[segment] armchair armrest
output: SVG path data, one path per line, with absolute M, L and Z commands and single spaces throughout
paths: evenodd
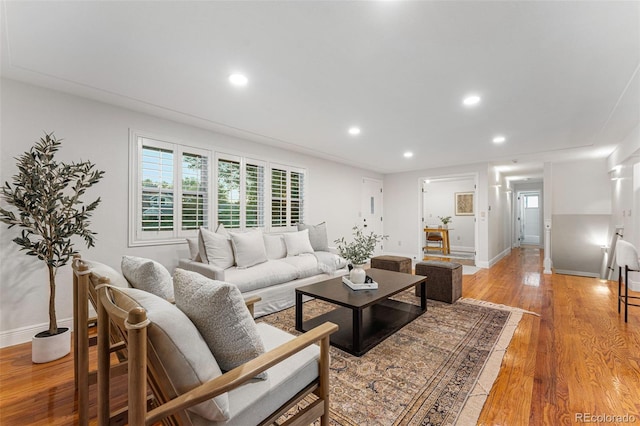
M 252 317 L 254 317 L 254 304 L 263 299 L 259 296 L 250 296 L 244 300 L 247 307 Z
M 320 375 L 321 381 L 326 373 L 328 378 L 328 365 L 329 335 L 338 330 L 338 326 L 330 322 L 326 322 L 293 339 L 218 377 L 193 389 L 158 407 L 149 412 L 146 420 L 146 424 L 154 424 L 168 416 L 234 389 L 244 383 L 253 378 L 258 374 L 268 369 L 314 343 L 320 341 L 321 346 Z M 322 368 L 323 362 L 327 370 L 323 375 Z M 328 384 L 321 384 L 321 386 L 328 388 Z
M 195 261 L 188 259 L 179 259 L 178 267 L 183 269 L 192 271 L 197 272 L 204 276 L 215 280 L 224 281 L 225 277 L 224 269 L 222 269 L 213 265 Z

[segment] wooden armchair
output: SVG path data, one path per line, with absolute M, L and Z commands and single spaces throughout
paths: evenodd
M 128 383 L 128 420 L 131 425 L 153 424 L 160 422 L 167 424 L 253 424 L 271 424 L 305 398 L 307 403 L 287 420 L 287 425 L 307 425 L 320 417 L 322 426 L 329 424 L 329 336 L 338 329 L 337 325 L 328 322 L 296 338 L 264 323 L 258 324 L 263 332 L 275 338 L 267 338 L 261 334 L 267 352 L 229 371 L 182 391 L 171 370 L 180 370 L 186 366 L 176 364 L 186 358 L 189 369 L 195 364 L 188 357 L 197 357 L 203 365 L 210 365 L 201 359 L 210 353 L 193 324 L 176 306 L 145 292 L 100 285 L 96 288 L 98 307 L 98 425 L 108 425 L 110 416 L 109 377 L 110 337 L 109 324 L 114 323 L 123 336 L 129 356 Z M 196 410 L 204 404 L 218 404 L 221 397 L 229 398 L 228 418 L 207 421 Z M 151 386 L 155 399 L 153 409 L 147 410 L 147 383 Z M 270 378 L 265 381 L 254 379 L 256 375 L 267 370 Z M 238 404 L 246 406 L 246 410 L 236 412 Z M 259 402 L 245 400 L 260 397 Z M 291 379 L 298 382 L 292 386 Z M 177 347 L 166 347 L 169 343 Z M 290 376 L 282 379 L 282 374 Z
M 89 306 L 97 307 L 96 286 L 104 284 L 111 284 L 112 279 L 117 280 L 116 276 L 117 272 L 106 266 L 95 262 L 85 262 L 77 254 L 72 262 L 73 274 L 73 323 L 74 377 L 78 400 L 78 425 L 85 425 L 89 424 L 89 386 L 97 382 L 97 370 L 91 370 L 89 366 L 89 347 L 97 344 L 97 335 L 90 336 L 89 327 L 96 323 L 96 318 L 89 318 Z M 119 330 L 112 325 L 109 328 L 110 340 L 109 351 L 116 354 L 118 362 L 110 367 L 112 376 L 125 374 L 127 370 L 127 357 L 125 345 Z M 126 418 L 126 410 L 114 414 L 114 421 Z

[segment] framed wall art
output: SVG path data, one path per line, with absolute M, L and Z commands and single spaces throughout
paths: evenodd
M 455 195 L 455 216 L 461 216 L 474 215 L 474 192 L 456 192 Z

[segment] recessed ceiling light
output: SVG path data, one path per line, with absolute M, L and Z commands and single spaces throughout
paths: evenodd
M 360 128 L 356 127 L 352 127 L 347 131 L 352 135 L 359 135 L 361 132 Z
M 498 135 L 500 136 L 495 136 L 493 139 L 493 143 L 500 144 L 506 141 L 506 138 L 504 136 Z
M 229 76 L 229 80 L 233 85 L 238 86 L 246 86 L 248 82 L 248 78 L 245 75 L 236 73 Z
M 479 104 L 481 99 L 480 96 L 473 94 L 474 95 L 469 95 L 464 98 L 463 100 L 463 104 L 468 107 L 473 106 Z
M 409 158 L 413 157 L 413 152 L 408 151 L 403 154 L 405 158 Z

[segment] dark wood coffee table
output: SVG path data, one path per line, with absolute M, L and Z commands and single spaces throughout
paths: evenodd
M 366 273 L 378 283 L 378 290 L 352 290 L 342 282 L 342 277 L 335 278 L 309 285 L 296 288 L 296 301 L 295 324 L 296 330 L 304 332 L 326 321 L 330 321 L 339 325 L 339 330 L 331 335 L 331 344 L 353 355 L 361 356 L 379 343 L 427 310 L 425 281 L 428 277 L 378 269 L 368 269 Z M 336 309 L 303 322 L 303 295 L 323 300 L 338 306 Z M 420 284 L 421 289 L 420 306 L 389 299 L 391 296 Z

